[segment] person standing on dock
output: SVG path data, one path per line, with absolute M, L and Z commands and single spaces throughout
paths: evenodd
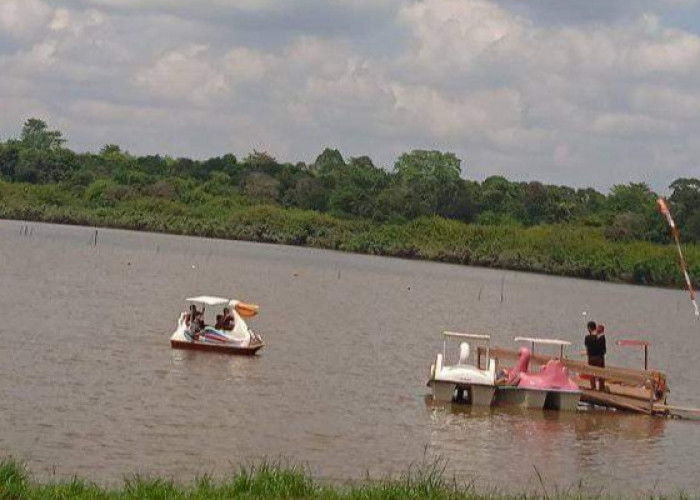
M 604 326 L 599 337 L 598 325 L 593 321 L 589 321 L 587 325 L 588 334 L 584 341 L 588 358 L 588 365 L 605 368 L 605 361 L 606 345 L 604 333 Z M 597 377 L 591 377 L 591 390 L 604 390 L 604 379 Z
M 605 329 L 604 325 L 599 323 L 596 330 L 596 341 L 601 358 L 603 363 L 598 366 L 605 368 L 606 343 L 605 334 Z M 602 378 L 598 378 L 599 384 L 599 390 L 604 391 L 605 389 L 605 379 L 601 377 Z

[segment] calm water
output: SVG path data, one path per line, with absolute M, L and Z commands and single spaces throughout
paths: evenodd
M 97 247 L 93 245 L 94 229 L 0 221 L 0 304 L 4 312 L 0 335 L 0 452 L 25 459 L 38 476 L 77 474 L 110 484 L 133 472 L 156 473 L 185 481 L 204 471 L 224 475 L 238 464 L 269 457 L 305 463 L 316 476 L 341 480 L 403 473 L 413 464 L 442 457 L 449 472 L 486 488 L 538 488 L 537 470 L 551 488 L 582 485 L 593 490 L 671 491 L 700 488 L 697 466 L 700 424 L 611 413 L 503 412 L 431 405 L 425 384 L 429 366 L 440 347 L 442 329 L 492 332 L 496 345 L 511 346 L 515 334 L 554 335 L 583 344 L 583 312 L 607 325 L 609 346 L 617 338 L 636 336 L 652 341 L 651 363 L 668 371 L 674 404 L 700 407 L 700 392 L 694 382 L 700 375 L 700 324 L 693 321 L 686 295 L 680 291 L 625 286 L 422 262 L 353 255 L 318 250 L 117 231 L 100 230 Z M 261 314 L 250 323 L 269 343 L 256 358 L 170 350 L 168 341 L 186 296 L 201 293 L 230 296 L 261 304 Z M 608 362 L 639 366 L 641 353 L 610 348 Z

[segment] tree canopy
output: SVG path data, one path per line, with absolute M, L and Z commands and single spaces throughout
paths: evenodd
M 338 149 L 325 148 L 311 164 L 282 162 L 266 152 L 254 151 L 240 160 L 233 153 L 202 160 L 155 155 L 135 156 L 109 142 L 97 153 L 76 153 L 65 147 L 65 139 L 60 131 L 51 129 L 43 120 L 32 118 L 24 123 L 18 138 L 0 142 L 0 176 L 6 181 L 39 184 L 57 184 L 83 196 L 90 204 L 108 204 L 118 200 L 147 197 L 178 200 L 189 205 L 234 199 L 251 204 L 275 204 L 330 213 L 341 218 L 371 219 L 375 221 L 410 220 L 426 216 L 440 216 L 465 222 L 492 225 L 574 224 L 604 227 L 608 238 L 615 241 L 642 240 L 666 242 L 669 235 L 655 209 L 656 194 L 645 183 L 616 184 L 607 195 L 592 188 L 579 189 L 536 182 L 513 182 L 502 176 L 492 176 L 480 182 L 463 177 L 468 171 L 455 153 L 430 150 L 414 150 L 400 155 L 391 169 L 376 165 L 368 155 L 345 158 Z M 700 242 L 700 179 L 680 178 L 671 182 L 669 204 L 686 239 Z

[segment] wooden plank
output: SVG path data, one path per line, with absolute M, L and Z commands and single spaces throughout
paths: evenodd
M 602 368 L 591 366 L 584 362 L 571 360 L 565 358 L 560 361 L 565 366 L 576 373 L 605 378 L 606 380 L 622 382 L 637 385 L 643 385 L 654 378 L 654 373 L 650 371 L 640 370 L 636 370 L 622 367 L 612 366 Z M 490 347 L 490 355 L 500 361 L 507 359 L 517 360 L 519 356 L 517 351 L 505 349 L 498 347 Z M 550 360 L 559 358 L 538 354 L 531 354 L 531 362 L 541 364 L 545 364 Z M 665 374 L 658 372 L 664 379 Z
M 675 418 L 695 420 L 700 420 L 700 409 L 694 408 L 690 408 L 666 405 L 656 404 L 654 407 L 654 412 L 659 413 L 670 416 Z
M 646 405 L 639 400 L 622 396 L 610 394 L 600 391 L 584 390 L 582 392 L 581 400 L 587 402 L 604 406 L 609 406 L 625 410 L 641 413 L 648 414 L 652 413 Z
M 648 402 L 653 395 L 651 390 L 645 387 L 624 385 L 613 383 L 606 383 L 606 387 L 608 388 L 609 393 L 641 400 Z

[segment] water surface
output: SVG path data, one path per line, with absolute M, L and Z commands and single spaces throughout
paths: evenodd
M 700 425 L 611 412 L 557 413 L 452 408 L 430 403 L 425 385 L 430 364 L 442 345 L 442 329 L 492 333 L 496 345 L 511 346 L 514 335 L 557 336 L 577 343 L 572 355 L 582 348 L 585 312 L 608 327 L 609 364 L 642 365 L 642 352 L 612 346 L 617 338 L 636 337 L 652 341 L 651 366 L 665 369 L 669 375 L 672 403 L 700 407 L 699 371 L 700 325 L 694 321 L 684 292 L 628 286 L 442 264 L 357 255 L 310 249 L 100 229 L 95 246 L 95 229 L 0 221 L 0 305 L 4 311 L 0 334 L 0 451 L 27 460 L 32 471 L 41 477 L 78 475 L 111 484 L 134 472 L 158 474 L 184 481 L 204 472 L 225 474 L 241 463 L 276 457 L 306 464 L 314 475 L 341 480 L 405 473 L 412 464 L 443 458 L 449 473 L 485 488 L 538 489 L 538 472 L 548 486 L 647 492 L 699 488 L 695 459 L 700 441 Z M 254 358 L 171 350 L 168 341 L 186 296 L 205 293 L 239 298 L 261 305 L 261 315 L 250 322 L 269 344 Z

